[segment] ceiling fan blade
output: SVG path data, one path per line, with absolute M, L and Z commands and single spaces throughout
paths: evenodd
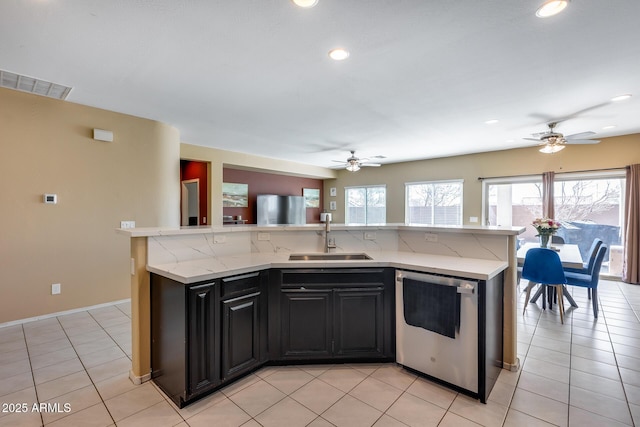
M 347 163 L 343 160 L 332 160 L 332 162 L 345 163 L 345 164 Z
M 597 133 L 590 131 L 586 131 L 588 132 L 584 132 L 568 135 L 564 137 L 564 138 L 568 140 L 571 139 L 583 139 L 590 136 L 594 135 Z
M 380 167 L 381 165 L 382 164 L 372 163 L 362 163 L 361 162 L 360 167 Z
M 538 138 L 522 138 L 525 140 L 540 142 L 542 141 Z
M 596 144 L 600 142 L 600 140 L 582 139 L 570 139 L 565 141 L 566 144 Z

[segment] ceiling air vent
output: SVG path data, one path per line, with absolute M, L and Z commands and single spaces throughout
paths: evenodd
M 14 73 L 4 70 L 0 70 L 0 87 L 12 89 L 36 94 L 62 100 L 65 100 L 72 88 L 58 84 Z

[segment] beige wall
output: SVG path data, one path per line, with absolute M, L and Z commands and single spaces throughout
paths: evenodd
M 339 170 L 337 179 L 326 180 L 324 186 L 325 196 L 324 201 L 326 210 L 332 200 L 337 201 L 337 209 L 332 217 L 336 223 L 344 222 L 344 188 L 349 186 L 386 184 L 387 192 L 387 223 L 404 223 L 404 185 L 408 182 L 453 179 L 464 179 L 463 219 L 465 224 L 469 224 L 469 217 L 476 216 L 480 221 L 482 217 L 482 187 L 478 177 L 488 177 L 539 174 L 546 171 L 553 171 L 557 173 L 610 168 L 622 168 L 631 164 L 640 163 L 640 133 L 628 136 L 607 138 L 595 145 L 571 145 L 561 152 L 550 155 L 541 153 L 534 147 L 419 161 L 385 165 L 379 168 L 364 168 L 356 173 Z M 329 197 L 329 190 L 332 186 L 337 188 L 337 197 Z
M 175 128 L 153 121 L 0 88 L 0 296 L 0 323 L 129 298 L 130 294 L 130 240 L 114 232 L 122 220 L 135 220 L 137 226 L 177 226 L 179 221 L 179 133 Z M 94 141 L 91 136 L 93 127 L 114 131 L 114 141 L 110 143 Z M 42 203 L 43 193 L 57 193 L 59 200 L 57 206 Z M 62 294 L 54 296 L 50 295 L 51 283 L 62 283 Z

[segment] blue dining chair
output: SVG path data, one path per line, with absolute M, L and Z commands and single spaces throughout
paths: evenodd
M 555 251 L 545 248 L 532 248 L 526 252 L 522 273 L 522 278 L 529 280 L 526 290 L 526 294 L 523 315 L 528 304 L 532 287 L 539 283 L 544 286 L 553 286 L 557 294 L 558 306 L 560 313 L 561 323 L 564 323 L 563 286 L 567 282 L 559 255 Z
M 594 264 L 597 253 L 600 247 L 603 243 L 602 239 L 596 238 L 593 241 L 588 253 L 589 253 L 589 257 L 588 261 L 584 262 L 582 268 L 564 268 L 565 272 L 572 272 L 585 274 L 589 274 Z
M 603 243 L 602 239 L 596 238 L 593 241 L 588 253 L 589 253 L 589 260 L 583 264 L 583 268 L 565 268 L 565 273 L 571 272 L 574 273 L 591 274 L 599 248 L 600 248 Z M 588 288 L 588 298 L 591 299 L 591 288 Z
M 593 312 L 594 314 L 594 319 L 598 317 L 597 286 L 598 286 L 600 270 L 607 250 L 607 245 L 602 244 L 598 250 L 594 262 L 592 270 L 589 274 L 570 272 L 565 273 L 567 284 L 575 286 L 585 287 L 591 290 Z

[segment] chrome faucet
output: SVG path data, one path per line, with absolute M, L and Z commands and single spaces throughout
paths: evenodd
M 325 253 L 329 253 L 331 248 L 336 248 L 335 242 L 331 242 L 331 240 L 329 236 L 330 234 L 330 228 L 331 216 L 326 214 L 325 219 L 325 229 L 324 233 L 325 241 L 324 251 Z

